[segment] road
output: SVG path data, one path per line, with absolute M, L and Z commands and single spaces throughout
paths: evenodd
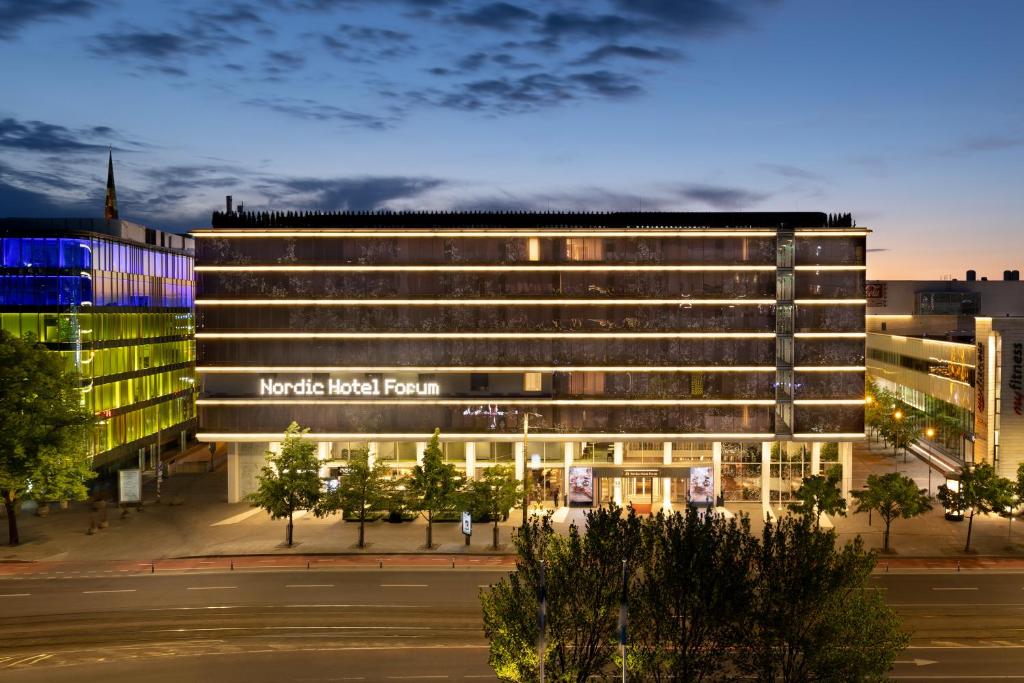
M 493 680 L 480 627 L 478 591 L 505 574 L 501 569 L 372 569 L 364 568 L 178 572 L 95 576 L 43 576 L 0 579 L 0 681 L 55 682 L 140 679 L 150 681 L 212 680 L 221 683 L 272 681 L 368 681 Z M 899 612 L 914 635 L 912 645 L 899 658 L 892 678 L 904 681 L 1024 681 L 1024 573 L 966 572 L 922 572 L 876 575 L 871 582 Z

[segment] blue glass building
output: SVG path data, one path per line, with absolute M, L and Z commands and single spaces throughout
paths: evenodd
M 195 367 L 193 307 L 193 243 L 190 238 L 158 231 L 131 222 L 113 219 L 0 219 L 0 321 L 3 329 L 18 336 L 31 335 L 62 354 L 81 376 L 84 403 L 101 419 L 94 442 L 94 466 L 103 471 L 138 464 L 139 455 L 154 464 L 158 436 L 162 443 L 186 441 L 195 428 Z

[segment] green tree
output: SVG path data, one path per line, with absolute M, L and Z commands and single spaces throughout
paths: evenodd
M 368 449 L 358 449 L 351 453 L 348 465 L 343 471 L 339 479 L 337 488 L 322 493 L 314 509 L 314 515 L 321 517 L 341 511 L 343 515 L 353 515 L 359 524 L 358 548 L 365 548 L 365 524 L 371 511 L 384 509 L 391 500 L 391 468 L 384 463 L 377 461 L 371 463 Z
M 38 467 L 32 481 L 31 497 L 41 505 L 47 505 L 51 502 L 78 500 L 85 500 L 89 493 L 87 482 L 95 477 L 96 473 L 92 469 L 88 443 L 78 442 L 74 439 L 61 447 L 49 447 L 41 450 Z
M 538 679 L 540 629 L 538 624 L 539 598 L 543 581 L 546 595 L 546 626 L 543 647 L 546 674 L 549 680 L 582 683 L 611 672 L 617 650 L 617 630 L 624 558 L 637 558 L 640 535 L 640 520 L 634 513 L 623 519 L 621 509 L 614 507 L 589 512 L 584 532 L 572 525 L 566 535 L 555 534 L 548 518 L 532 518 L 515 532 L 514 540 L 519 556 L 515 571 L 481 593 L 485 634 L 490 644 L 490 664 L 500 679 L 506 681 L 533 681 Z
M 642 546 L 634 562 L 642 566 L 635 573 L 635 584 L 630 604 L 630 638 L 628 659 L 640 680 L 693 682 L 723 679 L 733 668 L 730 644 L 731 626 L 749 606 L 752 599 L 750 576 L 754 542 L 747 518 L 727 520 L 722 516 L 712 514 L 700 515 L 690 506 L 684 514 L 658 515 L 643 523 Z
M 1014 490 L 1015 495 L 1016 493 L 1018 503 L 1024 503 L 1024 461 L 1017 466 L 1016 479 Z
M 898 518 L 909 519 L 920 515 L 932 509 L 931 500 L 927 492 L 923 489 L 918 488 L 915 481 L 909 477 L 898 473 L 890 473 L 882 475 L 868 475 L 866 488 L 851 493 L 857 500 L 856 514 L 875 510 L 884 521 L 883 544 L 883 551 L 887 553 L 890 549 L 890 529 L 892 521 Z
M 293 421 L 286 430 L 279 451 L 266 453 L 266 463 L 258 474 L 258 489 L 246 498 L 252 506 L 265 509 L 273 519 L 287 519 L 287 529 L 286 542 L 289 547 L 293 545 L 293 514 L 299 510 L 315 510 L 320 497 L 322 485 L 319 476 L 319 465 L 315 443 L 303 437 L 310 430 L 301 428 Z
M 959 478 L 959 488 L 952 489 L 944 484 L 938 487 L 938 497 L 946 509 L 961 511 L 968 515 L 968 527 L 964 552 L 970 552 L 974 516 L 979 513 L 1002 512 L 1012 504 L 1014 483 L 1007 479 L 998 475 L 992 466 L 986 463 L 962 468 Z
M 493 522 L 493 533 L 492 546 L 496 551 L 499 547 L 499 521 L 522 501 L 522 483 L 515 478 L 514 468 L 504 465 L 495 465 L 486 468 L 480 478 L 467 482 L 467 492 L 470 509 Z
M 37 481 L 43 486 L 82 476 L 82 487 L 61 483 L 59 490 L 71 499 L 84 499 L 84 480 L 90 459 L 90 435 L 96 419 L 83 406 L 78 377 L 68 366 L 59 353 L 47 349 L 30 337 L 22 339 L 0 330 L 0 489 L 8 522 L 9 544 L 14 546 L 20 543 L 16 514 L 18 502 Z
M 791 510 L 814 520 L 815 528 L 820 528 L 820 518 L 822 514 L 837 515 L 845 516 L 847 504 L 841 493 L 840 487 L 842 472 L 840 467 L 832 467 L 823 475 L 816 475 L 805 478 L 794 495 L 798 500 L 787 507 Z
M 407 485 L 408 507 L 419 512 L 427 520 L 426 537 L 426 549 L 433 549 L 432 536 L 432 526 L 439 513 L 449 513 L 457 510 L 461 501 L 461 492 L 463 480 L 453 465 L 444 462 L 439 440 L 440 430 L 435 428 L 433 436 L 427 445 L 421 462 L 414 467 Z
M 898 619 L 880 596 L 866 586 L 875 564 L 875 555 L 865 550 L 860 537 L 837 550 L 835 532 L 815 529 L 808 517 L 790 517 L 766 524 L 759 543 L 755 545 L 751 576 L 753 596 L 745 613 L 733 625 L 732 646 L 736 648 L 739 672 L 762 683 L 789 682 L 884 681 L 899 651 L 908 643 L 908 636 L 899 629 Z

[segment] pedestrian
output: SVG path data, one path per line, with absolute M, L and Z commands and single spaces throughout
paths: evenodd
M 554 489 L 553 492 L 553 500 L 554 508 L 558 509 L 559 505 L 559 498 L 560 498 L 558 489 Z

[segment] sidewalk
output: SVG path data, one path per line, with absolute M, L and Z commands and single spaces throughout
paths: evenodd
M 16 548 L 0 547 L 0 562 L 58 562 L 156 561 L 188 557 L 297 556 L 309 557 L 344 554 L 371 556 L 428 553 L 432 555 L 499 555 L 510 552 L 511 531 L 521 522 L 521 512 L 515 511 L 509 521 L 499 524 L 502 548 L 496 553 L 487 549 L 491 542 L 491 524 L 475 524 L 470 546 L 466 547 L 459 523 L 434 524 L 434 549 L 425 552 L 425 520 L 396 524 L 379 521 L 366 525 L 367 549 L 357 549 L 358 523 L 342 522 L 337 515 L 322 520 L 307 514 L 296 515 L 293 548 L 283 546 L 286 522 L 270 520 L 266 513 L 242 503 L 226 503 L 226 472 L 223 468 L 211 472 L 175 474 L 162 483 L 162 504 L 154 504 L 154 481 L 146 480 L 143 512 L 129 511 L 125 517 L 117 508 L 107 509 L 109 527 L 89 536 L 86 532 L 94 513 L 86 503 L 73 503 L 68 510 L 53 509 L 48 516 L 41 518 L 26 510 L 18 515 L 23 544 Z M 896 520 L 891 527 L 894 553 L 879 560 L 894 565 L 895 558 L 942 558 L 979 560 L 986 557 L 1024 558 L 1024 520 L 1015 520 L 1011 531 L 1005 518 L 985 517 L 975 519 L 971 555 L 963 554 L 967 522 L 946 522 L 938 504 L 932 512 L 912 520 Z M 928 486 L 928 467 L 915 457 L 894 456 L 881 447 L 864 444 L 855 447 L 853 488 L 862 488 L 869 473 L 902 472 L 914 478 L 923 489 Z M 860 534 L 869 548 L 881 548 L 882 526 L 876 515 L 869 526 L 867 514 L 852 514 L 853 501 L 849 516 L 833 519 L 840 541 L 848 541 Z M 554 517 L 557 529 L 566 530 L 571 522 L 582 526 L 585 510 L 560 508 Z M 749 515 L 752 533 L 759 535 L 763 526 L 759 505 L 731 505 L 729 509 Z M 931 487 L 933 492 L 945 477 L 933 473 Z

